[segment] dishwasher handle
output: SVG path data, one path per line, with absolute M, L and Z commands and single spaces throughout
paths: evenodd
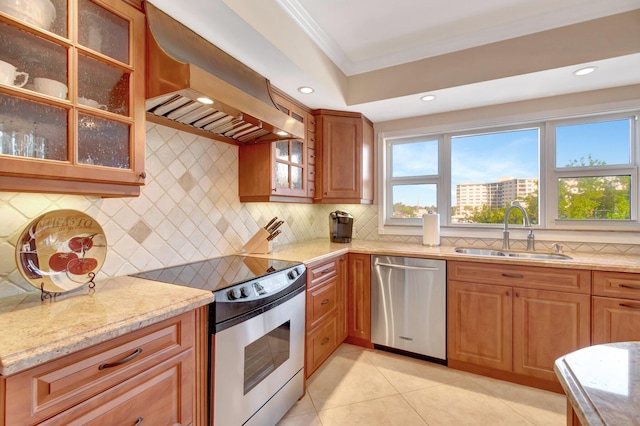
M 434 271 L 439 271 L 439 267 L 430 267 L 416 266 L 404 265 L 385 263 L 377 262 L 376 260 L 375 266 L 384 266 L 392 268 L 401 269 L 413 270 Z

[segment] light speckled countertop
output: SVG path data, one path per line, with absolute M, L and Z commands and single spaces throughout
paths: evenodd
M 556 360 L 555 371 L 574 411 L 583 425 L 632 425 L 639 424 L 640 406 L 640 342 L 626 342 L 592 346 L 576 351 Z
M 455 246 L 426 247 L 420 244 L 400 243 L 379 241 L 355 240 L 348 244 L 332 243 L 327 239 L 318 239 L 286 245 L 275 246 L 272 253 L 264 255 L 252 255 L 262 257 L 303 262 L 309 264 L 337 255 L 344 254 L 349 252 L 434 258 L 450 260 L 464 260 L 477 262 L 544 266 L 549 267 L 615 271 L 640 273 L 640 256 L 636 255 L 604 254 L 593 254 L 581 252 L 564 252 L 573 259 L 565 260 L 548 260 L 478 256 L 459 254 L 454 251 Z
M 91 292 L 86 286 L 52 300 L 41 301 L 39 292 L 0 299 L 0 326 L 4 331 L 0 336 L 0 375 L 9 375 L 110 339 L 207 304 L 213 301 L 211 292 L 125 276 L 108 279 L 96 283 L 95 291 Z M 620 271 L 640 273 L 640 256 L 604 254 L 568 253 L 573 259 L 569 260 L 542 260 L 510 259 L 456 254 L 453 246 L 427 247 L 417 244 L 356 240 L 348 244 L 332 243 L 327 239 L 318 239 L 291 244 L 276 246 L 271 254 L 254 256 L 303 262 L 308 265 L 331 257 L 349 252 L 409 256 L 481 262 L 547 266 L 552 267 Z
M 8 375 L 16 373 L 45 362 L 88 347 L 213 302 L 213 294 L 209 291 L 178 286 L 125 276 L 96 282 L 95 289 L 91 290 L 86 286 L 53 299 L 40 300 L 40 292 L 0 298 L 0 327 L 3 331 L 0 335 L 0 375 Z

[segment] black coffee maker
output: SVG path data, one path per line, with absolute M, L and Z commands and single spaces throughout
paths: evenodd
M 329 216 L 329 220 L 330 236 L 331 242 L 346 243 L 350 243 L 352 238 L 353 224 L 353 219 L 352 215 L 344 211 L 336 210 L 338 211 L 331 212 Z

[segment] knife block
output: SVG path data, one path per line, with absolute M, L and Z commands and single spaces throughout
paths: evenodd
M 265 254 L 270 252 L 272 247 L 271 241 L 266 240 L 271 235 L 264 228 L 260 228 L 256 233 L 242 248 L 248 253 Z

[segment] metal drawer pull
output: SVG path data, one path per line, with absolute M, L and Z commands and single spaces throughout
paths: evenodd
M 374 264 L 377 266 L 383 266 L 387 267 L 400 269 L 417 270 L 433 271 L 437 271 L 440 269 L 436 267 L 427 267 L 413 266 L 407 265 L 393 264 L 377 262 Z
M 331 301 L 328 299 L 326 299 L 322 301 L 321 304 L 321 305 L 325 305 L 329 303 Z
M 501 275 L 505 277 L 512 278 L 524 278 L 524 276 L 520 274 L 508 274 L 502 273 Z
M 330 338 L 326 337 L 322 340 L 321 345 L 324 345 L 330 341 Z
M 141 425 L 144 419 L 144 418 L 145 417 L 141 416 L 136 420 L 136 424 L 135 422 L 134 426 L 138 426 Z
M 629 308 L 636 309 L 640 309 L 640 305 L 632 305 L 623 303 L 619 303 L 619 306 Z
M 619 287 L 627 288 L 635 290 L 640 290 L 640 286 L 630 285 L 624 284 L 620 284 Z
M 327 268 L 320 271 L 321 274 L 325 274 L 331 272 L 332 270 L 331 268 Z
M 103 370 L 103 369 L 115 367 L 126 363 L 133 360 L 135 358 L 142 352 L 142 348 L 138 348 L 138 349 L 128 356 L 118 361 L 111 363 L 106 363 L 102 364 L 99 366 L 99 370 Z

